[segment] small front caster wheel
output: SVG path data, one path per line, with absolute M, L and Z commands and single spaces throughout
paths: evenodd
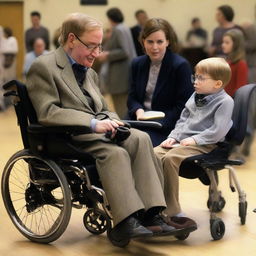
M 92 209 L 87 210 L 84 215 L 83 220 L 84 225 L 87 230 L 91 233 L 97 235 L 104 233 L 106 230 L 110 229 L 111 225 L 111 222 L 109 218 L 105 212 L 99 209 L 95 209 L 91 208 Z
M 224 237 L 225 231 L 225 225 L 223 221 L 221 219 L 217 218 L 218 219 L 211 220 L 210 231 L 211 229 L 211 235 L 214 240 L 218 240 L 222 239 L 223 235 Z

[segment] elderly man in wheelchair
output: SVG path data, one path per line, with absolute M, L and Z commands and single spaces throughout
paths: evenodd
M 34 63 L 28 73 L 26 86 L 14 80 L 4 86 L 7 91 L 6 96 L 11 95 L 15 96 L 15 107 L 25 149 L 20 151 L 13 155 L 6 165 L 2 179 L 2 193 L 6 208 L 14 224 L 24 236 L 35 242 L 49 243 L 59 238 L 65 230 L 70 218 L 72 206 L 80 209 L 84 204 L 88 209 L 84 216 L 84 225 L 91 233 L 100 234 L 107 230 L 108 237 L 113 244 L 119 246 L 126 246 L 132 238 L 149 237 L 155 235 L 173 235 L 180 239 L 185 239 L 192 230 L 184 228 L 179 229 L 165 223 L 160 214 L 166 207 L 162 186 L 162 175 L 161 164 L 154 155 L 151 142 L 147 134 L 136 129 L 129 129 L 127 124 L 119 120 L 117 115 L 108 111 L 105 102 L 98 89 L 96 73 L 90 68 L 101 51 L 102 33 L 102 25 L 96 20 L 81 13 L 75 13 L 69 15 L 63 23 L 60 41 L 61 47 L 49 54 L 38 58 Z

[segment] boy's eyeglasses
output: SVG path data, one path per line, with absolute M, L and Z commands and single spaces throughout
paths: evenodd
M 91 52 L 95 51 L 97 48 L 100 54 L 103 50 L 103 48 L 101 44 L 97 45 L 88 45 L 81 40 L 76 34 L 74 34 L 76 38 L 77 38 L 80 43 L 81 43 Z
M 191 82 L 194 83 L 195 83 L 196 79 L 198 82 L 202 82 L 208 79 L 213 79 L 209 77 L 204 77 L 200 75 L 191 75 Z

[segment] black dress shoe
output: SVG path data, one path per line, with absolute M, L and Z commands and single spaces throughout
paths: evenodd
M 127 218 L 115 226 L 110 232 L 111 232 L 111 236 L 116 240 L 121 240 L 134 238 L 143 237 L 149 237 L 153 235 L 153 233 L 149 230 L 140 224 L 140 222 L 135 218 L 131 216 Z
M 143 221 L 142 224 L 148 229 L 152 231 L 154 236 L 160 236 L 175 235 L 179 234 L 180 230 L 175 228 L 175 227 L 168 225 L 160 215 L 156 215 L 151 218 Z

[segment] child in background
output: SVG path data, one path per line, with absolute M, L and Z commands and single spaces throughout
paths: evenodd
M 183 160 L 189 157 L 210 152 L 216 147 L 216 143 L 223 141 L 225 137 L 232 125 L 231 117 L 234 105 L 233 99 L 223 90 L 230 80 L 231 74 L 231 70 L 228 63 L 222 58 L 208 58 L 199 62 L 195 68 L 195 75 L 191 77 L 194 84 L 195 91 L 187 102 L 175 127 L 171 132 L 166 140 L 162 142 L 159 146 L 154 149 L 156 154 L 162 161 L 164 172 L 164 190 L 167 207 L 165 211 L 169 223 L 176 222 L 184 223 L 188 222 L 192 225 L 192 220 L 185 217 L 181 210 L 179 199 L 179 168 Z
M 223 37 L 222 49 L 223 51 L 227 56 L 227 60 L 231 68 L 232 75 L 230 81 L 225 88 L 226 92 L 231 96 L 233 97 L 235 93 L 236 90 L 242 86 L 247 84 L 248 80 L 248 68 L 247 64 L 245 60 L 245 53 L 244 38 L 243 34 L 240 30 L 236 29 L 233 29 L 226 32 Z

